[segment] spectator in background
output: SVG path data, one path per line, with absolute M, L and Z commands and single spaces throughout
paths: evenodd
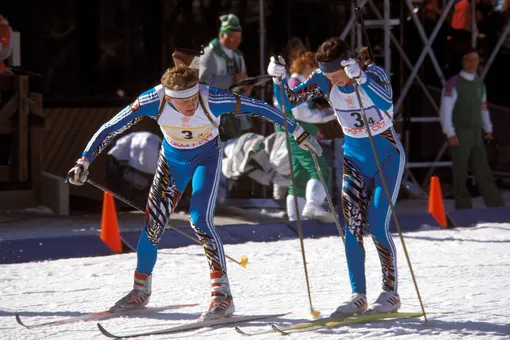
M 326 197 L 326 193 L 322 184 L 313 160 L 310 156 L 308 151 L 301 149 L 294 140 L 290 138 L 291 151 L 293 156 L 292 160 L 296 187 L 290 184 L 288 194 L 286 199 L 287 213 L 290 221 L 296 221 L 298 213 L 295 208 L 294 196 L 297 196 L 298 200 L 299 216 L 309 219 L 318 220 L 327 223 L 331 223 L 335 221 L 332 212 L 326 211 L 322 205 L 325 201 Z M 320 133 L 319 129 L 313 124 L 324 122 L 327 118 L 327 109 L 310 108 L 315 104 L 311 100 L 295 107 L 287 112 L 288 117 L 297 121 L 311 134 L 316 138 Z M 304 52 L 299 55 L 294 57 L 290 70 L 291 75 L 288 82 L 291 89 L 297 86 L 306 80 L 318 66 L 313 52 Z M 321 172 L 328 185 L 331 180 L 331 171 L 324 155 L 317 158 Z M 279 127 L 275 125 L 275 131 L 285 131 Z M 330 118 L 335 119 L 334 115 L 331 111 Z
M 246 78 L 247 74 L 246 67 L 243 55 L 238 49 L 242 39 L 242 29 L 238 17 L 233 14 L 228 14 L 220 16 L 221 25 L 218 38 L 213 39 L 205 49 L 200 61 L 200 70 L 199 75 L 200 81 L 209 85 L 222 89 L 228 89 L 234 84 Z M 240 136 L 243 132 L 249 130 L 252 126 L 250 117 L 238 117 L 230 115 L 222 115 L 220 127 L 220 138 L 223 141 Z M 249 95 L 252 88 L 246 87 L 242 94 Z
M 7 19 L 0 14 L 0 76 L 6 71 L 6 66 L 4 62 L 10 55 L 12 51 L 12 47 L 11 40 L 12 30 Z
M 472 46 L 472 34 L 473 26 L 471 0 L 459 0 L 454 6 L 453 15 L 450 23 L 451 27 L 451 35 L 449 38 L 449 51 L 447 59 L 448 59 L 449 68 L 452 73 L 448 74 L 457 74 L 462 68 L 458 61 L 461 60 L 463 51 Z M 476 22 L 478 23 L 483 18 L 481 13 L 477 8 L 476 15 Z
M 292 65 L 295 59 L 308 50 L 303 42 L 300 38 L 296 37 L 291 37 L 286 44 L 286 45 L 282 54 L 282 55 L 287 56 L 288 64 Z
M 307 51 L 306 46 L 300 38 L 296 37 L 291 37 L 287 42 L 281 54 L 285 56 L 289 62 L 287 67 L 287 75 L 290 75 L 288 68 L 299 55 Z M 286 197 L 287 191 L 287 186 L 281 186 L 274 182 L 273 187 L 273 199 L 282 199 Z M 278 108 L 280 108 L 277 100 L 273 94 L 273 105 Z M 274 127 L 275 131 L 284 131 L 280 127 L 275 124 Z M 289 215 L 290 221 L 295 220 L 295 215 L 291 216 Z M 289 213 L 288 208 L 287 211 Z
M 426 20 L 429 20 L 435 22 L 438 20 L 441 15 L 442 10 L 441 9 L 440 0 L 429 0 L 427 1 L 426 1 L 424 10 L 425 12 L 425 16 Z
M 8 73 L 7 69 L 5 65 L 4 61 L 10 56 L 12 49 L 11 37 L 12 31 L 6 18 L 4 18 L 0 13 L 0 76 Z M 0 165 L 7 165 L 10 163 L 11 147 L 10 147 L 12 138 L 11 134 L 0 134 Z M 0 91 L 0 105 L 2 102 L 2 94 Z
M 452 28 L 455 30 L 456 36 L 452 38 L 464 39 L 470 42 L 471 40 L 471 33 L 473 28 L 472 11 L 471 5 L 472 0 L 460 0 L 454 7 L 454 11 L 451 23 Z M 476 22 L 479 22 L 482 18 L 481 14 L 477 9 L 476 14 Z
M 472 209 L 471 197 L 466 185 L 469 169 L 472 170 L 485 203 L 488 207 L 503 206 L 504 202 L 494 182 L 488 162 L 484 142 L 493 140 L 491 120 L 487 108 L 486 90 L 483 82 L 476 74 L 479 64 L 479 55 L 476 49 L 470 48 L 463 53 L 462 60 L 462 71 L 457 75 L 449 79 L 443 91 L 440 114 L 443 131 L 447 135 L 453 162 L 453 186 L 455 201 L 455 209 Z M 485 130 L 485 137 L 481 138 L 481 129 Z

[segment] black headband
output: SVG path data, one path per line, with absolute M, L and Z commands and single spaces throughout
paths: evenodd
M 351 52 L 347 49 L 344 53 L 336 59 L 332 61 L 326 62 L 318 62 L 320 70 L 325 73 L 333 73 L 343 68 L 341 64 L 341 62 L 350 58 L 351 58 Z

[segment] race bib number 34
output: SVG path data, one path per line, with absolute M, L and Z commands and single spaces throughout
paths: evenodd
M 342 126 L 346 128 L 359 129 L 365 128 L 365 122 L 361 110 L 353 109 L 349 110 L 345 110 L 335 109 L 340 119 Z M 383 118 L 381 112 L 374 106 L 365 109 L 366 118 L 370 126 L 374 125 L 380 122 Z

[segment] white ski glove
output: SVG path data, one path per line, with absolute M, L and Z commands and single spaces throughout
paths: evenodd
M 318 156 L 322 156 L 322 149 L 320 145 L 316 139 L 302 128 L 297 122 L 293 135 L 297 143 L 301 148 L 305 150 L 309 150 L 310 152 L 314 152 Z
M 79 159 L 76 163 L 76 164 L 68 173 L 68 178 L 70 183 L 74 185 L 80 186 L 84 184 L 86 182 L 89 171 L 88 173 L 89 162 L 85 160 L 81 159 Z
M 354 80 L 359 84 L 363 84 L 367 81 L 367 77 L 364 71 L 362 71 L 357 61 L 351 58 L 348 59 L 341 62 L 341 65 L 344 66 L 344 69 L 348 77 Z
M 278 56 L 278 61 L 273 55 L 270 59 L 270 63 L 269 63 L 267 71 L 269 75 L 273 77 L 273 81 L 278 84 L 282 82 L 280 81 L 286 77 L 285 59 L 281 56 Z

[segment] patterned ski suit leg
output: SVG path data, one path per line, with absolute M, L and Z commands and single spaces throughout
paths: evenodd
M 139 241 L 137 251 L 137 272 L 145 274 L 151 274 L 155 265 L 157 258 L 157 251 L 158 245 L 162 237 L 167 223 L 189 181 L 193 170 L 190 163 L 183 156 L 182 152 L 175 149 L 168 145 L 165 140 L 162 146 L 158 162 L 157 170 L 149 193 L 146 209 L 144 228 Z
M 383 275 L 382 281 L 383 291 L 397 291 L 397 278 L 396 251 L 389 228 L 391 213 L 389 201 L 382 184 L 382 180 L 368 138 L 358 138 L 346 137 L 344 148 L 345 155 L 344 164 L 344 179 L 342 195 L 342 200 L 346 225 L 346 239 L 345 245 L 347 261 L 352 290 L 354 292 L 366 294 L 365 263 L 365 253 L 363 239 L 365 228 L 369 228 L 380 258 Z M 373 138 L 389 191 L 392 196 L 393 205 L 396 202 L 405 164 L 405 157 L 399 141 L 395 139 L 393 129 L 389 129 Z
M 377 173 L 374 179 L 374 189 L 369 209 L 369 217 L 368 217 L 371 234 L 379 256 L 382 270 L 382 290 L 398 292 L 398 277 L 396 248 L 389 228 L 392 215 L 390 204 L 382 183 L 381 173 Z M 384 137 L 391 147 L 385 158 L 381 157 L 381 165 L 392 200 L 394 206 L 396 203 L 405 167 L 405 156 L 401 144 L 394 136 L 392 129 L 389 129 L 378 136 Z
M 363 239 L 364 234 L 367 227 L 368 209 L 371 187 L 369 186 L 371 182 L 358 168 L 349 156 L 345 155 L 344 160 L 344 170 L 342 192 L 342 202 L 344 217 L 346 222 L 345 231 L 345 249 L 349 274 L 352 288 L 352 292 L 366 294 L 365 269 L 365 253 Z
M 221 172 L 223 151 L 221 143 L 218 138 L 207 144 L 208 150 L 197 157 L 196 164 L 197 165 L 192 178 L 192 194 L 190 210 L 190 223 L 200 241 L 202 242 L 208 261 L 211 272 L 218 271 L 227 272 L 227 268 L 226 263 L 223 244 L 214 227 L 214 216 Z

